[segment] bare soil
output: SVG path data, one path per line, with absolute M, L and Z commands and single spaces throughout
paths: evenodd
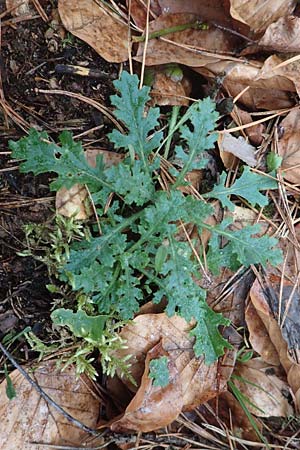
M 29 223 L 43 223 L 54 214 L 54 195 L 49 190 L 49 177 L 19 174 L 17 162 L 10 159 L 8 145 L 8 140 L 19 140 L 30 126 L 46 132 L 55 139 L 61 130 L 70 130 L 75 135 L 93 129 L 82 138 L 84 144 L 106 146 L 105 136 L 110 126 L 100 112 L 86 103 L 64 95 L 38 93 L 37 89 L 50 90 L 57 89 L 80 94 L 105 105 L 109 105 L 109 97 L 113 91 L 112 81 L 117 77 L 118 65 L 109 64 L 87 45 L 64 32 L 57 22 L 57 6 L 55 1 L 40 2 L 49 18 L 48 24 L 33 10 L 31 19 L 15 23 L 11 16 L 5 16 L 2 23 L 0 97 L 1 101 L 0 114 L 0 338 L 10 332 L 17 333 L 29 325 L 39 337 L 45 336 L 49 319 L 52 297 L 46 287 L 49 282 L 47 270 L 44 265 L 29 257 L 18 256 L 26 247 L 23 226 Z M 100 77 L 74 75 L 66 73 L 59 73 L 58 65 L 78 65 L 96 70 Z M 6 10 L 5 1 L 0 0 L 0 14 Z M 28 354 L 25 350 L 23 357 L 28 359 Z

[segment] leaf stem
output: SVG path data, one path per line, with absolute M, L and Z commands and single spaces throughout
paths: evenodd
M 153 31 L 154 32 L 148 34 L 148 40 L 158 38 L 172 33 L 184 31 L 188 29 L 205 30 L 209 27 L 207 23 L 202 22 L 198 20 L 196 20 L 196 21 L 183 24 L 179 24 L 175 26 L 171 27 L 164 28 L 164 29 Z M 133 42 L 144 42 L 147 36 L 143 35 L 141 36 L 134 36 L 132 39 Z
M 175 128 L 180 110 L 180 106 L 179 105 L 175 105 L 172 109 L 172 112 L 169 124 L 169 131 L 165 147 L 164 156 L 165 159 L 167 160 L 169 156 L 169 153 L 170 147 L 174 132 L 176 128 Z

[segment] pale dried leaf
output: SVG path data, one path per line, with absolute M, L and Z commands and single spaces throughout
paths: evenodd
M 209 64 L 205 67 L 194 67 L 193 69 L 204 76 L 210 78 L 218 76 L 225 72 L 226 76 L 223 82 L 223 86 L 228 93 L 229 96 L 234 97 L 238 95 L 246 89 L 243 95 L 239 98 L 239 102 L 246 106 L 252 110 L 263 109 L 278 109 L 290 107 L 294 105 L 290 93 L 296 92 L 298 85 L 299 73 L 288 65 L 284 68 L 274 69 L 276 65 L 283 61 L 276 56 L 270 56 L 263 65 L 257 61 L 239 62 L 233 62 L 223 61 L 212 64 Z
M 245 311 L 245 319 L 249 333 L 249 341 L 252 347 L 263 359 L 267 363 L 271 365 L 278 366 L 280 362 L 279 356 L 275 347 L 271 340 L 267 330 L 262 320 L 258 314 L 252 302 L 250 301 Z
M 92 0 L 81 0 L 79 3 L 72 0 L 59 0 L 58 5 L 59 13 L 64 26 L 68 31 L 88 44 L 99 54 L 105 59 L 110 62 L 125 62 L 128 58 L 128 26 L 121 22 L 119 17 L 100 2 L 96 2 Z
M 190 80 L 185 76 L 178 80 L 175 79 L 165 73 L 161 72 L 156 72 L 154 76 L 154 81 L 152 87 L 151 95 L 152 99 L 152 103 L 160 106 L 169 105 L 173 106 L 177 105 L 181 106 L 189 106 L 189 97 L 191 92 L 192 86 Z
M 63 187 L 56 193 L 56 209 L 58 213 L 66 217 L 73 217 L 77 220 L 84 220 L 92 215 L 92 209 L 88 200 L 88 193 L 85 187 L 80 184 L 76 184 L 69 189 Z M 112 165 L 117 164 L 124 158 L 124 155 L 100 149 L 86 149 L 85 156 L 87 161 L 92 167 L 96 167 L 96 159 L 97 155 L 103 155 L 103 159 L 106 166 L 109 167 Z
M 281 52 L 283 53 L 292 52 L 300 52 L 300 18 L 292 15 L 282 17 L 277 21 L 269 26 L 260 40 L 259 45 L 267 48 L 268 52 L 270 50 Z
M 234 36 L 212 26 L 207 30 L 197 30 L 192 28 L 179 32 L 171 33 L 165 36 L 168 42 L 164 39 L 150 39 L 147 46 L 146 65 L 154 65 L 175 62 L 196 67 L 202 66 L 219 60 L 217 56 L 205 56 L 194 51 L 192 47 L 197 47 L 207 51 L 215 53 L 231 51 L 237 44 L 238 39 Z M 194 23 L 198 20 L 198 16 L 192 14 L 182 13 L 175 14 L 166 14 L 159 17 L 150 23 L 149 28 L 149 33 L 182 24 Z M 140 43 L 135 59 L 142 62 L 144 47 L 144 43 Z M 192 48 L 185 48 L 189 46 Z
M 76 184 L 69 189 L 63 187 L 57 191 L 55 204 L 57 213 L 66 217 L 73 217 L 77 220 L 85 220 L 93 213 L 87 201 L 88 193 L 84 185 Z
M 300 96 L 300 60 L 284 64 L 284 59 L 279 57 L 275 55 L 273 55 L 266 59 L 262 68 L 258 74 L 255 81 L 263 87 L 267 87 L 270 88 L 284 91 L 295 92 Z M 277 67 L 282 64 L 283 64 L 281 67 Z
M 231 15 L 237 20 L 246 24 L 256 32 L 264 31 L 269 25 L 279 19 L 279 18 L 291 13 L 297 4 L 296 0 L 230 0 L 231 5 L 230 10 Z
M 289 112 L 287 116 L 282 121 L 280 125 L 280 131 L 281 129 L 280 137 L 278 141 L 278 154 L 283 158 L 282 161 L 281 167 L 283 171 L 283 177 L 292 183 L 300 184 L 300 148 L 299 144 L 300 140 L 300 129 L 299 125 L 300 117 L 300 107 Z
M 235 385 L 245 397 L 250 401 L 245 404 L 249 411 L 254 415 L 260 417 L 286 417 L 293 414 L 293 409 L 287 399 L 285 394 L 289 392 L 289 386 L 276 375 L 276 368 L 263 363 L 256 364 L 256 360 L 251 360 L 246 363 L 238 363 L 235 368 L 233 377 L 233 381 Z
M 300 386 L 300 364 L 297 362 L 299 357 L 298 353 L 300 336 L 298 331 L 299 329 L 299 297 L 297 293 L 292 297 L 289 306 L 289 312 L 280 326 L 274 315 L 278 317 L 279 297 L 281 278 L 269 272 L 267 280 L 268 285 L 268 289 L 262 288 L 258 280 L 255 281 L 250 291 L 250 298 L 258 314 L 261 319 L 278 354 L 280 362 L 286 373 L 288 382 L 293 392 L 296 396 L 296 403 L 298 393 Z M 283 318 L 285 310 L 291 294 L 292 283 L 284 279 L 283 282 L 281 306 L 281 312 L 279 324 Z M 290 349 L 295 348 L 295 360 L 292 356 Z M 299 402 L 295 404 L 299 408 Z
M 115 352 L 115 356 L 121 358 L 131 354 L 129 361 L 131 363 L 130 372 L 139 387 L 136 395 L 128 406 L 123 417 L 111 425 L 113 430 L 132 430 L 151 431 L 172 422 L 182 410 L 189 410 L 214 397 L 226 389 L 227 381 L 233 370 L 235 355 L 235 350 L 228 351 L 220 363 L 216 362 L 209 366 L 205 366 L 203 358 L 195 358 L 193 347 L 194 339 L 190 338 L 189 331 L 193 326 L 178 316 L 169 317 L 163 314 L 146 314 L 136 317 L 131 324 L 127 325 L 120 333 L 121 337 L 127 340 L 128 348 Z M 168 356 L 170 372 L 170 384 L 164 388 L 153 387 L 152 382 L 148 377 L 147 359 L 145 364 L 145 358 L 155 347 L 154 354 L 159 349 L 160 354 Z M 132 392 L 138 389 L 127 380 L 122 380 Z M 233 334 L 229 337 L 233 339 L 237 336 Z M 159 343 L 159 348 L 155 346 Z M 151 354 L 147 357 L 151 359 Z
M 219 135 L 218 143 L 220 152 L 228 152 L 232 154 L 237 157 L 251 167 L 254 167 L 257 163 L 255 155 L 255 147 L 248 143 L 242 135 L 237 138 L 233 136 L 229 133 Z
M 10 376 L 17 395 L 13 400 L 9 400 L 5 395 L 6 381 L 2 382 L 0 386 L 0 418 L 1 422 L 0 433 L 0 444 L 1 450 L 38 450 L 44 448 L 30 443 L 35 442 L 62 445 L 79 445 L 86 434 L 82 429 L 76 427 L 43 400 L 38 393 L 16 369 Z M 55 368 L 55 361 L 42 363 L 31 375 L 45 392 L 59 405 L 67 412 L 90 428 L 96 428 L 100 405 L 95 395 L 92 394 L 92 385 L 87 377 L 76 378 L 74 367 L 69 367 L 62 373 Z
M 6 7 L 8 10 L 12 10 L 11 13 L 12 15 L 17 17 L 18 16 L 27 15 L 31 13 L 30 3 L 29 0 L 6 0 Z

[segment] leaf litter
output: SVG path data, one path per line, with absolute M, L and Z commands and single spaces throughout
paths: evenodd
M 236 364 L 236 350 L 228 349 L 221 359 L 208 367 L 193 354 L 192 337 L 185 332 L 192 325 L 176 316 L 171 318 L 163 314 L 139 314 L 132 323 L 123 328 L 120 334 L 128 339 L 128 348 L 122 350 L 119 356 L 131 355 L 131 374 L 136 381 L 137 387 L 121 377 L 127 388 L 134 396 L 120 418 L 111 422 L 111 429 L 119 431 L 151 431 L 167 425 L 177 418 L 181 411 L 192 409 L 214 397 L 222 396 L 230 377 L 243 395 L 249 399 L 248 409 L 256 417 L 276 415 L 283 417 L 294 413 L 293 406 L 299 411 L 300 391 L 299 378 L 299 325 L 296 319 L 299 315 L 298 266 L 292 263 L 298 258 L 294 254 L 280 268 L 279 273 L 270 268 L 256 273 L 257 277 L 250 291 L 250 298 L 245 313 L 245 320 L 250 333 L 249 340 L 254 350 L 262 358 Z M 276 116 L 288 113 L 284 109 L 294 107 L 294 99 L 299 93 L 299 59 L 288 52 L 298 52 L 299 18 L 293 14 L 296 1 L 251 1 L 231 0 L 229 6 L 222 2 L 222 16 L 217 12 L 220 2 L 215 1 L 201 10 L 201 22 L 214 21 L 195 30 L 199 12 L 199 2 L 176 2 L 165 0 L 153 3 L 148 42 L 140 42 L 133 57 L 149 66 L 176 62 L 187 66 L 199 73 L 209 82 L 216 77 L 224 77 L 221 84 L 227 96 L 238 97 L 239 106 L 255 114 L 263 108 Z M 84 40 L 108 61 L 120 62 L 128 59 L 128 27 L 124 18 L 100 4 L 85 2 L 79 7 L 59 1 L 59 11 L 65 27 L 75 35 Z M 298 107 L 290 111 L 278 127 L 273 146 L 283 159 L 280 171 L 285 180 L 298 185 L 297 150 L 298 137 L 297 122 Z M 242 194 L 252 207 L 261 211 L 245 220 L 257 220 L 266 205 L 258 190 L 253 194 L 246 179 L 250 169 L 246 166 L 241 177 L 231 185 L 231 194 Z M 221 146 L 233 146 L 235 156 L 250 166 L 256 166 L 258 161 L 254 156 L 254 148 L 242 137 L 236 137 L 226 134 L 222 135 Z M 66 205 L 69 211 L 59 210 L 64 214 L 77 213 L 89 195 L 81 185 L 73 192 L 63 187 L 57 197 L 57 206 Z M 170 383 L 165 387 L 155 386 L 149 375 L 150 363 L 160 357 L 167 357 Z M 224 173 L 212 195 L 233 212 L 236 204 L 221 191 L 227 179 Z M 297 191 L 284 185 L 288 192 L 282 192 L 276 215 L 282 216 L 286 203 L 290 209 L 291 198 Z M 138 2 L 132 2 L 135 10 L 133 16 L 137 26 L 144 29 L 146 23 L 145 7 Z M 297 218 L 297 207 L 292 218 L 284 220 L 282 236 L 296 237 L 293 222 Z M 190 28 L 182 31 L 171 31 L 164 36 L 151 38 L 150 33 L 190 23 Z M 273 189 L 272 179 L 266 177 L 262 182 L 261 189 Z M 272 54 L 263 61 L 256 53 L 267 49 Z M 242 113 L 249 114 L 242 124 L 252 122 L 254 116 L 241 109 Z M 261 131 L 257 132 L 255 145 L 261 145 Z M 294 406 L 287 398 L 290 389 L 293 395 Z M 182 91 L 174 95 L 183 96 L 190 93 Z M 221 29 L 225 22 L 231 31 Z M 23 448 L 20 440 L 14 448 Z M 75 206 L 71 206 L 70 198 L 75 199 Z M 167 89 L 162 87 L 162 98 Z M 283 244 L 284 256 L 288 251 Z M 172 321 L 176 321 L 176 334 Z M 289 263 L 294 270 L 287 270 Z

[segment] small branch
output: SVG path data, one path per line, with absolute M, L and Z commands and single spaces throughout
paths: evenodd
M 48 403 L 60 413 L 69 421 L 74 425 L 88 433 L 94 436 L 98 436 L 99 432 L 96 430 L 90 428 L 69 414 L 49 397 L 41 388 L 29 375 L 16 361 L 13 357 L 4 346 L 0 342 L 0 349 L 3 353 L 13 365 L 33 387 L 47 403 Z

